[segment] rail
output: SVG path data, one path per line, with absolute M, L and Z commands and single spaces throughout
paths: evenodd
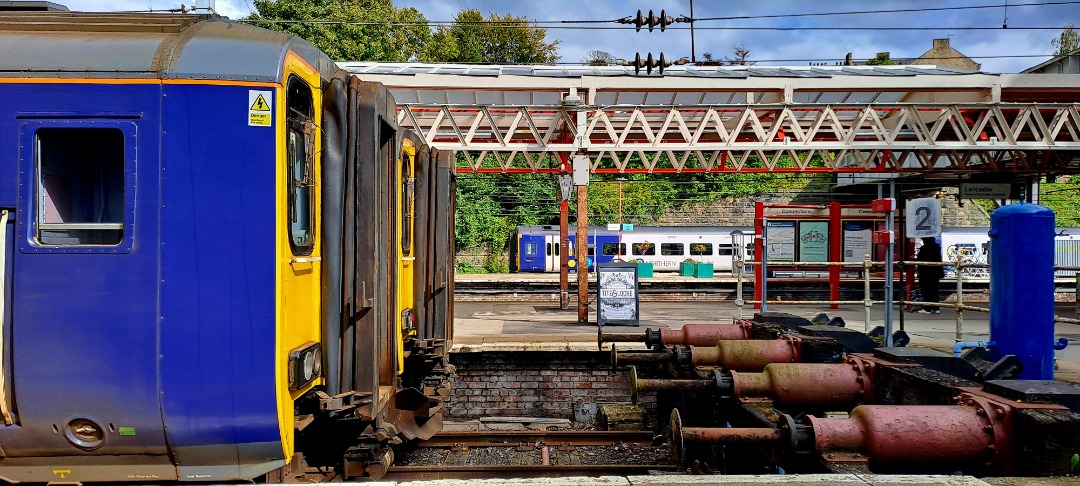
M 745 260 L 737 257 L 733 262 L 733 273 L 736 278 L 736 305 L 738 318 L 743 318 L 745 305 L 864 305 L 864 331 L 869 332 L 872 328 L 871 311 L 874 305 L 886 304 L 885 300 L 873 300 L 872 295 L 871 274 L 875 269 L 885 268 L 885 262 L 872 261 L 867 254 L 861 262 L 782 262 L 783 268 L 832 267 L 836 266 L 861 269 L 864 283 L 864 298 L 860 300 L 747 300 L 743 298 L 744 286 L 747 281 L 747 267 L 760 266 L 761 262 Z M 955 342 L 963 341 L 964 311 L 990 313 L 989 307 L 974 306 L 963 303 L 964 285 L 965 281 L 984 280 L 988 278 L 990 265 L 986 263 L 967 261 L 958 253 L 952 262 L 926 262 L 900 261 L 899 273 L 904 273 L 908 265 L 939 266 L 952 270 L 956 285 L 954 302 L 930 302 L 910 300 L 904 298 L 894 299 L 893 305 L 904 306 L 918 305 L 926 307 L 947 308 L 955 310 Z M 1071 318 L 1055 315 L 1055 323 L 1080 324 L 1080 266 L 1054 266 L 1055 275 L 1063 271 L 1073 271 L 1076 284 L 1076 303 L 1075 318 Z M 761 286 L 767 287 L 769 279 L 767 275 L 762 278 Z M 906 290 L 900 294 L 907 296 Z

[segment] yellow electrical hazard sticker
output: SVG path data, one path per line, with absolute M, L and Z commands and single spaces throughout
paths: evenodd
M 249 90 L 249 95 L 248 104 L 249 108 L 248 113 L 248 126 L 264 126 L 268 127 L 272 125 L 272 91 L 264 90 Z

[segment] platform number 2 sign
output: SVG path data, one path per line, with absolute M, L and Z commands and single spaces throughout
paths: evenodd
M 906 204 L 906 235 L 910 238 L 935 237 L 941 235 L 941 208 L 940 201 L 935 198 L 922 198 L 916 199 L 908 200 Z

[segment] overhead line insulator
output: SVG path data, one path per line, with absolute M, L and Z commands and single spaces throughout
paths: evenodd
M 651 33 L 657 25 L 663 33 L 667 26 L 677 21 L 675 18 L 666 14 L 666 10 L 661 10 L 660 15 L 655 15 L 653 10 L 649 10 L 648 16 L 643 15 L 642 11 L 638 9 L 636 16 L 632 19 L 623 23 L 634 23 L 636 31 L 640 32 L 642 27 L 647 27 Z

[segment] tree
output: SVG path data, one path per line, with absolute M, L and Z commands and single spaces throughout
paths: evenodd
M 424 15 L 414 8 L 396 8 L 391 0 L 254 0 L 254 6 L 258 12 L 245 19 L 254 25 L 295 35 L 308 40 L 334 60 L 403 62 L 417 59 L 419 52 L 432 36 Z
M 1069 23 L 1062 32 L 1057 39 L 1053 39 L 1051 43 L 1056 49 L 1055 55 L 1059 56 L 1067 54 L 1077 49 L 1080 49 L 1080 32 L 1077 31 L 1075 24 Z
M 866 65 L 894 65 L 898 63 L 890 59 L 890 52 L 882 52 L 876 54 L 875 58 L 869 59 L 866 61 Z
M 605 66 L 617 64 L 617 59 L 607 51 L 594 50 L 588 53 L 586 57 L 581 60 L 581 64 L 592 66 Z
M 737 45 L 733 45 L 733 50 L 734 58 L 725 57 L 725 59 L 729 65 L 740 65 L 744 66 L 748 65 L 752 65 L 755 63 L 747 61 L 750 51 L 742 44 Z
M 477 9 L 463 9 L 456 15 L 452 26 L 440 26 L 421 52 L 420 59 L 425 62 L 444 62 L 494 64 L 551 64 L 559 59 L 557 48 L 559 41 L 545 42 L 546 29 L 537 27 L 524 17 L 516 17 L 510 14 L 501 15 L 493 13 L 486 19 Z

